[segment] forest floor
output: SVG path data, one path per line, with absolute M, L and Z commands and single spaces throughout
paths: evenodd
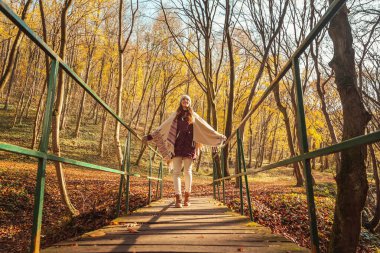
M 47 247 L 55 243 L 107 225 L 115 216 L 120 176 L 110 173 L 79 169 L 78 167 L 64 165 L 64 171 L 71 201 L 81 214 L 72 218 L 61 201 L 54 165 L 49 162 L 47 169 L 41 240 L 42 247 Z M 310 247 L 307 203 L 304 187 L 294 187 L 295 181 L 290 168 L 280 168 L 249 177 L 249 184 L 255 221 L 272 229 L 273 233 L 279 233 L 304 247 Z M 0 252 L 26 252 L 30 244 L 35 186 L 37 167 L 37 160 L 0 151 Z M 61 135 L 62 156 L 117 168 L 117 161 L 113 140 L 112 131 L 107 131 L 105 139 L 104 157 L 99 157 L 99 126 L 84 121 L 79 138 L 72 137 L 75 124 L 68 123 Z M 332 227 L 336 186 L 332 173 L 313 171 L 316 184 L 314 188 L 321 248 L 325 253 L 328 244 L 329 232 Z M 0 141 L 26 147 L 30 146 L 32 133 L 33 120 L 29 118 L 11 128 L 13 121 L 12 110 L 8 113 L 0 109 Z M 131 186 L 130 209 L 132 211 L 147 204 L 148 194 L 148 182 L 146 178 L 132 177 Z M 194 172 L 193 195 L 202 196 L 212 196 L 213 190 L 211 185 L 212 171 L 207 164 L 203 164 L 199 173 Z M 379 252 L 380 244 L 380 236 L 362 229 L 358 252 Z M 240 211 L 239 190 L 234 187 L 234 180 L 228 180 L 226 184 L 226 205 L 238 212 Z M 173 197 L 171 177 L 165 173 L 163 197 Z M 148 155 L 144 155 L 139 166 L 133 166 L 133 171 L 146 176 Z M 140 146 L 132 142 L 132 157 L 137 157 Z M 155 162 L 153 176 L 157 173 L 157 160 Z M 155 198 L 155 183 L 153 183 L 153 201 Z M 246 204 L 243 211 L 248 215 L 248 209 Z M 123 201 L 122 212 L 126 208 Z M 121 136 L 127 136 L 124 131 Z
M 42 247 L 46 247 L 62 240 L 79 235 L 106 225 L 114 218 L 120 177 L 110 173 L 84 170 L 69 166 L 65 166 L 65 174 L 67 178 L 68 191 L 74 206 L 80 211 L 80 215 L 71 218 L 61 201 L 54 166 L 50 164 L 47 169 L 42 231 Z M 249 178 L 250 190 L 255 221 L 263 225 L 271 228 L 273 232 L 281 234 L 302 246 L 310 247 L 306 198 L 304 188 L 295 187 L 290 168 L 283 168 L 263 173 L 253 178 Z M 36 163 L 26 162 L 14 162 L 0 161 L 0 252 L 26 252 L 30 242 L 32 221 L 34 189 L 36 176 Z M 313 174 L 317 182 L 315 191 L 320 240 L 322 252 L 326 252 L 333 215 L 335 187 L 331 174 L 318 172 Z M 131 194 L 130 207 L 132 211 L 147 204 L 148 194 L 148 183 L 146 179 L 133 177 L 131 184 Z M 206 175 L 210 169 L 205 169 L 199 174 L 195 172 L 194 176 L 193 195 L 202 196 L 208 196 L 212 195 L 211 177 Z M 380 244 L 380 237 L 363 230 L 361 235 L 359 252 L 376 252 Z M 227 206 L 240 212 L 239 189 L 234 188 L 234 181 L 226 181 L 226 200 Z M 164 197 L 173 197 L 170 175 L 166 176 L 164 183 Z M 155 183 L 153 183 L 153 199 L 155 199 Z M 248 208 L 245 204 L 245 214 L 248 215 Z

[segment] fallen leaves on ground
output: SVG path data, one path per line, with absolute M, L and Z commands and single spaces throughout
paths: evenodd
M 269 228 L 276 234 L 281 234 L 301 246 L 311 248 L 310 239 L 309 222 L 307 202 L 304 187 L 294 187 L 290 184 L 280 183 L 276 185 L 272 184 L 264 184 L 258 183 L 250 185 L 250 193 L 254 222 Z M 327 252 L 331 228 L 333 223 L 334 203 L 332 196 L 328 197 L 315 195 L 316 211 L 321 252 Z M 231 181 L 226 181 L 225 185 L 226 189 L 226 202 L 228 207 L 240 213 L 240 197 L 239 190 L 234 187 L 235 183 Z M 365 241 L 362 235 L 357 252 L 375 252 L 377 246 L 373 242 Z M 244 209 L 244 214 L 249 217 L 249 208 L 245 200 Z M 244 188 L 243 196 L 246 200 L 246 192 Z M 378 237 L 378 234 L 371 237 Z
M 121 225 L 117 222 L 111 222 L 115 216 L 120 176 L 109 173 L 97 172 L 64 166 L 69 195 L 74 205 L 81 213 L 72 218 L 62 203 L 53 166 L 49 165 L 47 170 L 41 241 L 44 248 L 60 241 L 79 236 L 107 225 Z M 253 208 L 254 222 L 251 226 L 262 225 L 268 227 L 275 233 L 281 234 L 300 245 L 310 248 L 309 222 L 307 204 L 304 187 L 292 187 L 293 182 L 291 177 L 285 179 L 277 175 L 272 175 L 270 179 L 257 177 L 250 185 L 250 194 Z M 30 244 L 33 207 L 34 191 L 37 170 L 35 164 L 21 162 L 20 163 L 0 161 L 0 252 L 26 252 Z M 323 182 L 316 177 L 319 184 L 315 199 L 317 208 L 318 226 L 322 253 L 326 251 L 333 219 L 334 200 L 331 187 L 332 179 Z M 148 204 L 148 181 L 142 178 L 131 177 L 130 212 Z M 211 184 L 211 178 L 194 175 L 194 180 L 192 196 L 209 196 L 213 194 L 213 188 Z M 234 180 L 225 182 L 226 190 L 226 202 L 227 206 L 239 213 L 240 209 L 239 189 L 234 187 Z M 363 231 L 358 252 L 371 252 L 379 243 L 378 236 Z M 163 197 L 174 197 L 170 174 L 164 179 Z M 137 224 L 120 224 L 129 227 L 129 233 L 139 233 Z M 155 200 L 157 184 L 153 183 L 152 199 Z M 248 206 L 245 201 L 244 214 L 248 216 Z M 122 212 L 125 211 L 125 201 L 122 201 Z M 222 200 L 222 192 L 220 187 L 220 196 Z M 244 252 L 244 247 L 239 250 Z
M 41 246 L 45 248 L 60 241 L 79 236 L 107 225 L 115 218 L 120 176 L 111 173 L 87 170 L 76 167 L 64 166 L 66 181 L 70 199 L 79 212 L 79 216 L 71 217 L 62 202 L 54 168 L 51 164 L 47 167 L 41 238 Z M 34 203 L 35 186 L 37 171 L 37 163 L 32 163 L 8 161 L 0 161 L 0 252 L 8 253 L 27 252 L 30 245 Z M 131 177 L 129 211 L 131 212 L 148 204 L 148 180 L 144 178 Z M 163 183 L 163 197 L 174 197 L 170 175 Z M 201 196 L 209 195 L 209 187 L 195 182 L 193 186 L 194 192 L 198 192 Z M 152 201 L 156 200 L 156 183 L 152 182 Z M 129 224 L 129 233 L 137 233 L 136 224 Z M 121 214 L 125 214 L 125 202 L 123 197 L 121 209 Z M 113 226 L 118 224 L 114 221 Z

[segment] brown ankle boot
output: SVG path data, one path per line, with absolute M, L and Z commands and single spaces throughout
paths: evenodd
M 181 200 L 182 202 L 181 195 L 180 194 L 176 194 L 175 196 L 176 200 L 175 205 L 176 208 L 182 208 L 182 205 Z
M 189 197 L 190 197 L 190 193 L 189 192 L 185 192 L 184 206 L 190 206 Z

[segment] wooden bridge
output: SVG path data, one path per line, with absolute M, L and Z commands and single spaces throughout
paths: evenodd
M 309 252 L 309 250 L 300 247 L 282 236 L 273 234 L 269 229 L 250 221 L 247 217 L 234 213 L 217 201 L 211 198 L 194 198 L 191 206 L 184 208 L 174 208 L 174 202 L 170 199 L 162 199 L 136 211 L 131 215 L 117 218 L 109 225 L 98 230 L 87 233 L 77 238 L 59 243 L 54 246 L 41 251 L 45 253 L 102 252 L 258 252 L 262 253 L 271 252 Z

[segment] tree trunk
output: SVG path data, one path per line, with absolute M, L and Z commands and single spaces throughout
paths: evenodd
M 102 95 L 102 82 L 104 69 L 105 59 L 106 59 L 105 54 L 102 58 L 100 70 L 98 81 L 98 94 L 100 98 Z M 94 102 L 94 124 L 97 125 L 98 123 L 99 113 L 99 109 L 100 105 L 98 103 Z
M 47 82 L 49 74 L 49 58 L 46 53 L 45 56 L 45 79 L 43 83 L 43 86 L 41 94 L 38 102 L 37 109 L 34 122 L 32 140 L 31 149 L 34 149 L 36 143 L 42 120 L 41 120 L 44 116 L 44 105 L 43 100 L 47 85 Z M 42 29 L 43 33 L 43 39 L 46 44 L 47 42 L 47 35 L 46 22 L 44 8 L 43 1 L 39 0 L 39 8 L 40 12 Z
M 72 98 L 74 95 L 72 92 L 72 88 L 76 88 L 76 91 L 79 88 L 78 85 L 73 84 L 74 80 L 71 78 L 70 77 L 67 83 L 67 86 L 65 94 L 64 102 L 65 100 L 62 111 L 62 116 L 60 122 L 60 130 L 63 131 L 66 129 L 67 122 L 69 117 L 67 117 L 69 110 L 71 104 Z
M 196 167 L 196 172 L 199 172 L 200 164 L 201 164 L 202 154 L 204 152 L 200 151 L 198 158 L 197 164 Z
M 0 91 L 2 91 L 3 87 L 7 84 L 11 76 L 11 71 L 12 67 L 15 68 L 14 65 L 17 66 L 14 63 L 16 56 L 16 52 L 18 52 L 19 46 L 22 40 L 23 36 L 23 34 L 21 30 L 20 29 L 17 33 L 17 34 L 13 43 L 5 69 L 3 74 L 0 79 Z M 26 16 L 31 0 L 27 0 L 24 7 L 21 15 L 21 19 L 24 20 Z
M 86 45 L 88 46 L 88 54 L 86 66 L 86 71 L 84 81 L 87 84 L 89 80 L 90 70 L 91 70 L 92 58 L 95 48 L 95 36 L 94 34 L 91 40 L 90 45 Z M 85 105 L 86 92 L 83 88 L 82 100 L 81 98 L 80 109 L 78 115 L 75 132 L 74 136 L 77 138 L 79 137 L 79 132 L 84 109 Z
M 15 109 L 15 114 L 12 126 L 12 128 L 14 128 L 16 124 L 18 115 L 19 115 L 19 111 L 21 110 L 20 108 L 22 104 L 24 101 L 24 99 L 26 91 L 26 82 L 25 82 L 22 90 L 23 90 L 19 99 L 17 103 L 16 110 Z M 26 78 L 26 81 L 28 81 L 27 79 L 29 78 Z
M 8 110 L 10 99 L 11 90 L 13 85 L 15 73 L 17 67 L 17 63 L 19 59 L 19 55 L 20 51 L 18 49 L 16 55 L 15 59 L 15 63 L 12 69 L 10 76 L 8 88 L 6 96 L 6 98 L 3 109 L 6 110 Z M 7 80 L 8 82 L 8 79 Z
M 283 117 L 284 122 L 287 135 L 287 141 L 291 157 L 297 156 L 294 148 L 292 135 L 291 130 L 290 122 L 286 107 L 282 105 L 282 103 L 280 97 L 279 86 L 277 85 L 274 89 L 273 91 L 276 103 L 277 106 Z M 293 165 L 294 170 L 293 172 L 296 179 L 296 186 L 302 186 L 303 184 L 303 179 L 299 165 L 296 161 Z M 272 79 L 271 77 L 270 75 L 270 79 Z
M 29 61 L 32 65 L 34 61 L 34 53 L 36 53 L 37 54 L 35 62 L 35 67 L 31 76 L 32 77 L 31 79 L 33 80 L 31 85 L 29 83 L 30 88 L 29 87 L 28 97 L 26 100 L 25 104 L 21 103 L 21 106 L 19 118 L 19 123 L 17 124 L 21 125 L 22 123 L 24 113 L 26 118 L 27 118 L 29 108 L 37 82 L 39 82 L 39 75 L 37 78 L 37 72 L 39 68 L 39 64 L 38 64 L 40 56 L 40 51 L 35 50 L 31 57 Z M 25 82 L 25 84 L 29 84 L 28 83 L 29 70 L 26 72 L 28 73 Z M 24 99 L 27 96 L 26 91 L 23 92 L 25 92 Z M 16 121 L 16 116 L 15 118 L 15 123 Z
M 31 68 L 30 67 L 27 71 L 25 81 L 24 79 L 24 84 L 23 86 L 21 95 L 17 103 L 14 119 L 13 123 L 12 128 L 15 127 L 17 120 L 17 116 L 19 115 L 19 111 L 22 111 L 22 105 L 24 101 L 26 92 L 27 91 L 26 87 L 28 83 L 29 79 L 30 73 Z
M 3 43 L 2 44 L 2 55 L 5 55 L 4 61 L 4 65 L 3 63 L 1 71 L 1 77 L 5 72 L 7 66 L 6 65 L 6 64 L 9 58 L 10 52 L 11 38 L 9 38 Z M 3 93 L 1 89 L 0 88 L 1 98 L 3 98 Z
M 238 162 L 238 154 L 237 149 L 236 147 L 235 158 L 235 174 L 237 174 L 241 173 L 241 169 L 239 169 Z M 239 188 L 242 180 L 241 181 L 241 177 L 237 177 L 235 178 L 235 182 L 234 186 L 235 188 Z
M 337 140 L 335 132 L 329 115 L 327 111 L 327 107 L 324 90 L 322 90 L 323 83 L 322 85 L 321 82 L 321 73 L 319 67 L 319 52 L 320 42 L 316 41 L 314 46 L 314 43 L 311 44 L 310 49 L 310 53 L 313 60 L 316 74 L 316 90 L 321 102 L 321 109 L 325 119 L 330 136 L 332 143 L 332 144 L 336 144 Z M 311 3 L 311 9 L 312 7 L 311 13 L 310 20 L 311 18 L 310 25 L 313 26 L 314 24 L 314 16 L 316 12 L 315 9 L 314 4 L 314 0 L 312 0 Z M 338 168 L 340 163 L 340 158 L 339 153 L 335 153 L 334 156 L 335 156 L 336 164 L 336 168 Z
M 329 161 L 328 156 L 323 157 L 325 158 L 324 161 L 324 165 L 323 170 L 325 170 L 329 169 Z
M 41 123 L 39 123 L 43 120 L 41 120 L 44 116 L 44 109 L 45 107 L 43 101 L 44 95 L 46 91 L 46 86 L 47 78 L 44 79 L 42 91 L 38 102 L 37 109 L 34 121 L 33 132 L 32 138 L 31 149 L 34 149 L 35 146 L 37 141 L 38 135 L 40 128 Z
M 52 146 L 54 154 L 60 156 L 60 135 L 59 137 L 60 129 L 60 120 L 62 109 L 63 102 L 64 98 L 64 77 L 62 67 L 59 70 L 57 90 L 57 94 L 52 120 Z M 65 176 L 64 176 L 62 163 L 58 162 L 55 162 L 56 171 L 58 179 L 61 196 L 63 201 L 70 212 L 74 215 L 78 214 L 78 212 L 72 204 L 69 198 L 66 186 Z M 66 32 L 67 12 L 73 0 L 66 0 L 62 9 L 61 18 L 61 35 L 60 50 L 59 55 L 64 61 L 66 52 Z
M 358 244 L 361 226 L 361 212 L 364 206 L 368 189 L 368 185 L 365 165 L 366 153 L 366 146 L 360 146 L 341 151 L 341 163 L 336 173 L 337 193 L 334 216 L 334 220 L 329 248 L 329 252 L 355 252 Z M 335 80 L 342 105 L 343 113 L 343 128 L 342 139 L 345 140 L 365 134 L 365 129 L 370 119 L 370 115 L 365 109 L 360 97 L 357 87 L 355 64 L 355 54 L 352 47 L 353 41 L 350 25 L 348 19 L 348 9 L 345 4 L 332 20 L 328 31 L 334 46 L 334 55 L 330 65 L 335 73 Z M 331 5 L 332 0 L 329 0 Z
M 247 167 L 250 168 L 252 167 L 252 159 L 253 143 L 253 134 L 252 125 L 252 121 L 251 119 L 253 118 L 250 118 L 249 132 L 250 136 L 249 134 L 249 139 L 248 156 L 248 162 Z
M 225 135 L 227 138 L 231 136 L 232 130 L 233 116 L 234 100 L 235 66 L 233 52 L 233 48 L 231 36 L 230 31 L 230 20 L 231 10 L 230 1 L 226 0 L 226 6 L 225 23 L 224 32 L 226 37 L 229 59 L 229 78 L 230 76 L 229 83 L 229 92 L 228 99 L 227 116 L 225 128 Z M 229 169 L 228 161 L 229 151 L 229 144 L 227 144 L 222 151 L 224 156 L 223 155 L 224 172 L 224 176 L 230 176 Z
M 76 85 L 76 82 L 72 79 L 74 78 L 68 78 L 68 81 L 65 90 L 65 97 L 63 107 L 61 114 L 60 126 L 60 130 L 63 131 L 66 129 L 67 121 L 70 119 L 67 116 L 70 110 L 71 102 L 73 97 L 77 92 L 77 90 L 83 89 L 78 85 Z M 71 50 L 71 54 L 67 57 L 67 62 L 69 66 L 77 66 L 77 58 L 79 58 L 75 55 L 78 51 L 74 49 L 77 47 L 76 41 L 76 37 L 75 36 L 71 42 L 72 42 L 71 48 L 73 48 L 73 50 Z M 75 89 L 75 92 L 72 92 L 73 88 Z
M 37 89 L 40 83 L 41 79 L 41 75 L 39 73 L 36 78 L 36 71 L 40 69 L 40 65 L 39 67 L 35 69 L 34 80 L 32 87 L 33 87 L 30 93 L 28 100 L 28 102 L 26 106 L 25 114 L 25 118 L 28 118 L 31 111 L 30 109 L 33 102 L 33 98 L 35 97 Z M 21 120 L 20 121 L 21 123 Z
M 278 129 L 278 125 L 279 117 L 277 116 L 275 128 L 273 134 L 271 146 L 270 151 L 268 157 L 268 163 L 270 164 L 272 160 L 275 143 L 277 130 Z
M 108 113 L 103 107 L 102 109 L 103 112 L 102 117 L 102 123 L 101 136 L 99 146 L 99 153 L 100 157 L 103 157 L 104 155 L 104 138 L 105 130 L 107 125 L 107 121 Z M 111 63 L 110 75 L 109 73 L 108 83 L 109 83 L 106 94 L 105 101 L 107 104 L 110 100 L 111 96 L 111 91 L 113 87 L 113 72 L 112 65 Z
M 123 54 L 129 41 L 131 35 L 133 30 L 135 17 L 136 13 L 138 10 L 138 0 L 136 8 L 132 11 L 131 24 L 128 35 L 123 44 L 122 39 L 124 33 L 123 28 L 123 0 L 119 0 L 118 24 L 118 51 L 119 75 L 117 91 L 117 97 L 116 114 L 122 119 L 122 108 L 123 86 L 123 77 L 124 79 L 123 71 L 124 69 Z M 123 156 L 120 141 L 120 123 L 115 119 L 115 129 L 114 134 L 119 164 L 121 167 Z M 132 0 L 130 4 L 132 5 Z

